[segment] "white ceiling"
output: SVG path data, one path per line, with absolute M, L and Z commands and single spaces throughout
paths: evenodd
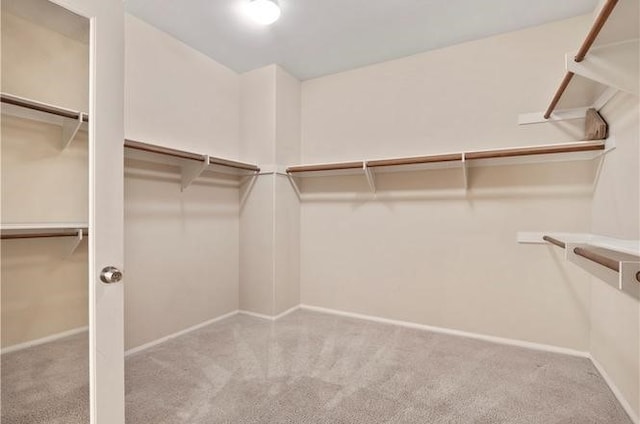
M 89 44 L 89 20 L 74 13 L 58 5 L 46 0 L 1 0 L 1 7 L 2 13 L 9 13 L 30 21 L 49 29 L 86 44 Z
M 170 34 L 237 72 L 243 72 L 274 63 L 279 64 L 296 76 L 303 80 L 484 37 L 592 12 L 598 0 L 279 0 L 283 16 L 270 27 L 262 27 L 249 21 L 242 12 L 243 0 L 125 0 L 129 12 Z

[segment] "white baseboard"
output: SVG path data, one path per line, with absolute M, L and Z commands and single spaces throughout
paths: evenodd
M 498 344 L 513 346 L 548 352 L 557 353 L 584 358 L 589 358 L 589 353 L 582 351 L 543 344 L 487 335 L 433 326 L 404 321 L 382 318 L 374 316 L 342 311 L 321 307 L 306 305 L 301 305 L 300 309 L 325 313 L 359 319 L 386 324 L 395 325 L 409 328 L 429 331 L 437 333 L 476 339 Z
M 10 346 L 6 348 L 1 349 L 0 354 L 4 354 L 14 352 L 25 349 L 42 344 L 51 342 L 67 337 L 89 331 L 87 326 L 77 328 L 58 333 L 48 336 L 41 338 L 18 344 Z
M 605 370 L 603 366 L 591 355 L 589 355 L 589 358 L 595 367 L 609 387 L 631 420 L 635 424 L 640 424 L 640 418 L 633 409 L 630 404 Z
M 238 313 L 266 320 L 275 321 L 301 308 L 301 305 L 297 305 L 277 315 L 273 316 L 258 313 L 245 310 L 239 310 Z
M 168 341 L 177 337 L 181 336 L 199 329 L 227 318 L 237 315 L 240 311 L 236 310 L 220 316 L 204 322 L 198 324 L 161 338 L 125 351 L 125 357 L 129 356 L 133 354 L 137 353 Z

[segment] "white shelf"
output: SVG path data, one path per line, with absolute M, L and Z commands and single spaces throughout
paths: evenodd
M 640 92 L 640 72 L 638 64 L 640 57 L 640 13 L 638 0 L 620 0 L 616 3 L 609 1 L 602 2 L 594 13 L 594 22 L 579 51 L 587 54 L 578 56 L 578 51 L 570 52 L 565 55 L 566 74 L 549 109 L 554 111 L 545 119 L 545 112 L 524 113 L 519 115 L 518 124 L 523 125 L 584 118 L 587 109 L 592 108 L 598 111 L 602 108 L 619 92 L 625 92 L 638 96 Z
M 599 235 L 582 233 L 546 232 L 520 232 L 517 236 L 518 243 L 531 244 L 552 244 L 542 239 L 546 234 L 564 245 L 565 260 L 577 265 L 589 273 L 635 298 L 640 300 L 640 240 L 630 240 L 618 239 Z M 576 249 L 583 249 L 590 253 L 598 255 L 604 258 L 615 267 L 618 271 L 609 268 L 605 265 L 576 253 Z
M 67 253 L 70 255 L 74 252 L 88 233 L 88 223 L 20 223 L 18 224 L 1 224 L 1 240 L 7 240 L 30 239 L 59 238 L 65 239 Z
M 294 178 L 301 177 L 316 177 L 354 175 L 361 175 L 365 177 L 372 192 L 376 192 L 376 175 L 394 172 L 410 172 L 445 169 L 460 169 L 462 181 L 466 190 L 469 185 L 469 168 L 540 163 L 585 161 L 601 158 L 603 154 L 614 148 L 613 139 L 605 141 L 588 141 L 485 150 L 398 158 L 314 164 L 290 166 L 286 170 L 297 192 L 301 192 Z
M 185 151 L 148 143 L 132 140 L 125 140 L 124 144 L 125 150 L 125 158 L 148 162 L 157 163 L 174 166 L 179 168 L 181 173 L 181 189 L 184 190 L 188 187 L 205 172 L 209 172 L 232 175 L 237 177 L 250 176 L 255 176 L 260 172 L 260 168 L 252 164 L 202 154 Z
M 0 99 L 2 103 L 2 115 L 16 117 L 59 126 L 63 129 L 61 137 L 61 149 L 66 149 L 80 130 L 87 131 L 88 114 L 78 111 L 67 109 L 62 107 L 33 100 L 6 93 L 0 93 Z

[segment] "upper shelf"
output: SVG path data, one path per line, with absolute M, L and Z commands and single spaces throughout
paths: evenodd
M 128 139 L 124 141 L 125 155 L 128 158 L 149 161 L 177 166 L 181 168 L 182 176 L 182 190 L 186 189 L 193 181 L 206 171 L 242 176 L 246 176 L 255 175 L 260 172 L 260 168 L 253 164 L 230 160 L 166 147 Z
M 0 100 L 2 104 L 2 114 L 57 125 L 62 127 L 61 146 L 63 150 L 67 148 L 78 132 L 89 120 L 88 114 L 41 102 L 31 99 L 21 97 L 6 93 L 0 93 Z
M 565 59 L 566 73 L 545 112 L 522 114 L 519 118 L 519 124 L 525 124 L 583 118 L 587 109 L 592 108 L 599 110 L 606 105 L 619 91 L 639 95 L 640 90 L 638 79 L 639 71 L 638 64 L 640 13 L 638 0 L 605 0 L 596 11 L 594 22 L 577 52 L 567 53 Z M 568 88 L 576 84 L 581 88 L 577 92 Z M 574 97 L 579 98 L 580 107 L 576 107 Z M 576 76 L 580 77 L 586 81 L 577 81 Z M 583 100 L 586 96 L 590 100 Z
M 348 173 L 352 174 L 361 173 L 368 169 L 377 171 L 385 169 L 398 171 L 430 169 L 442 167 L 460 167 L 464 165 L 475 166 L 484 166 L 519 163 L 545 162 L 556 160 L 568 161 L 593 159 L 601 155 L 605 151 L 606 141 L 592 141 L 533 146 L 443 154 L 363 161 L 330 163 L 292 166 L 287 168 L 287 173 L 295 177 L 333 175 Z

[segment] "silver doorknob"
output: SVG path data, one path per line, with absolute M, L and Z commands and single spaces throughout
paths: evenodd
M 108 284 L 117 283 L 122 280 L 123 275 L 121 271 L 116 268 L 112 266 L 107 267 L 103 268 L 100 274 L 100 280 L 103 282 Z

